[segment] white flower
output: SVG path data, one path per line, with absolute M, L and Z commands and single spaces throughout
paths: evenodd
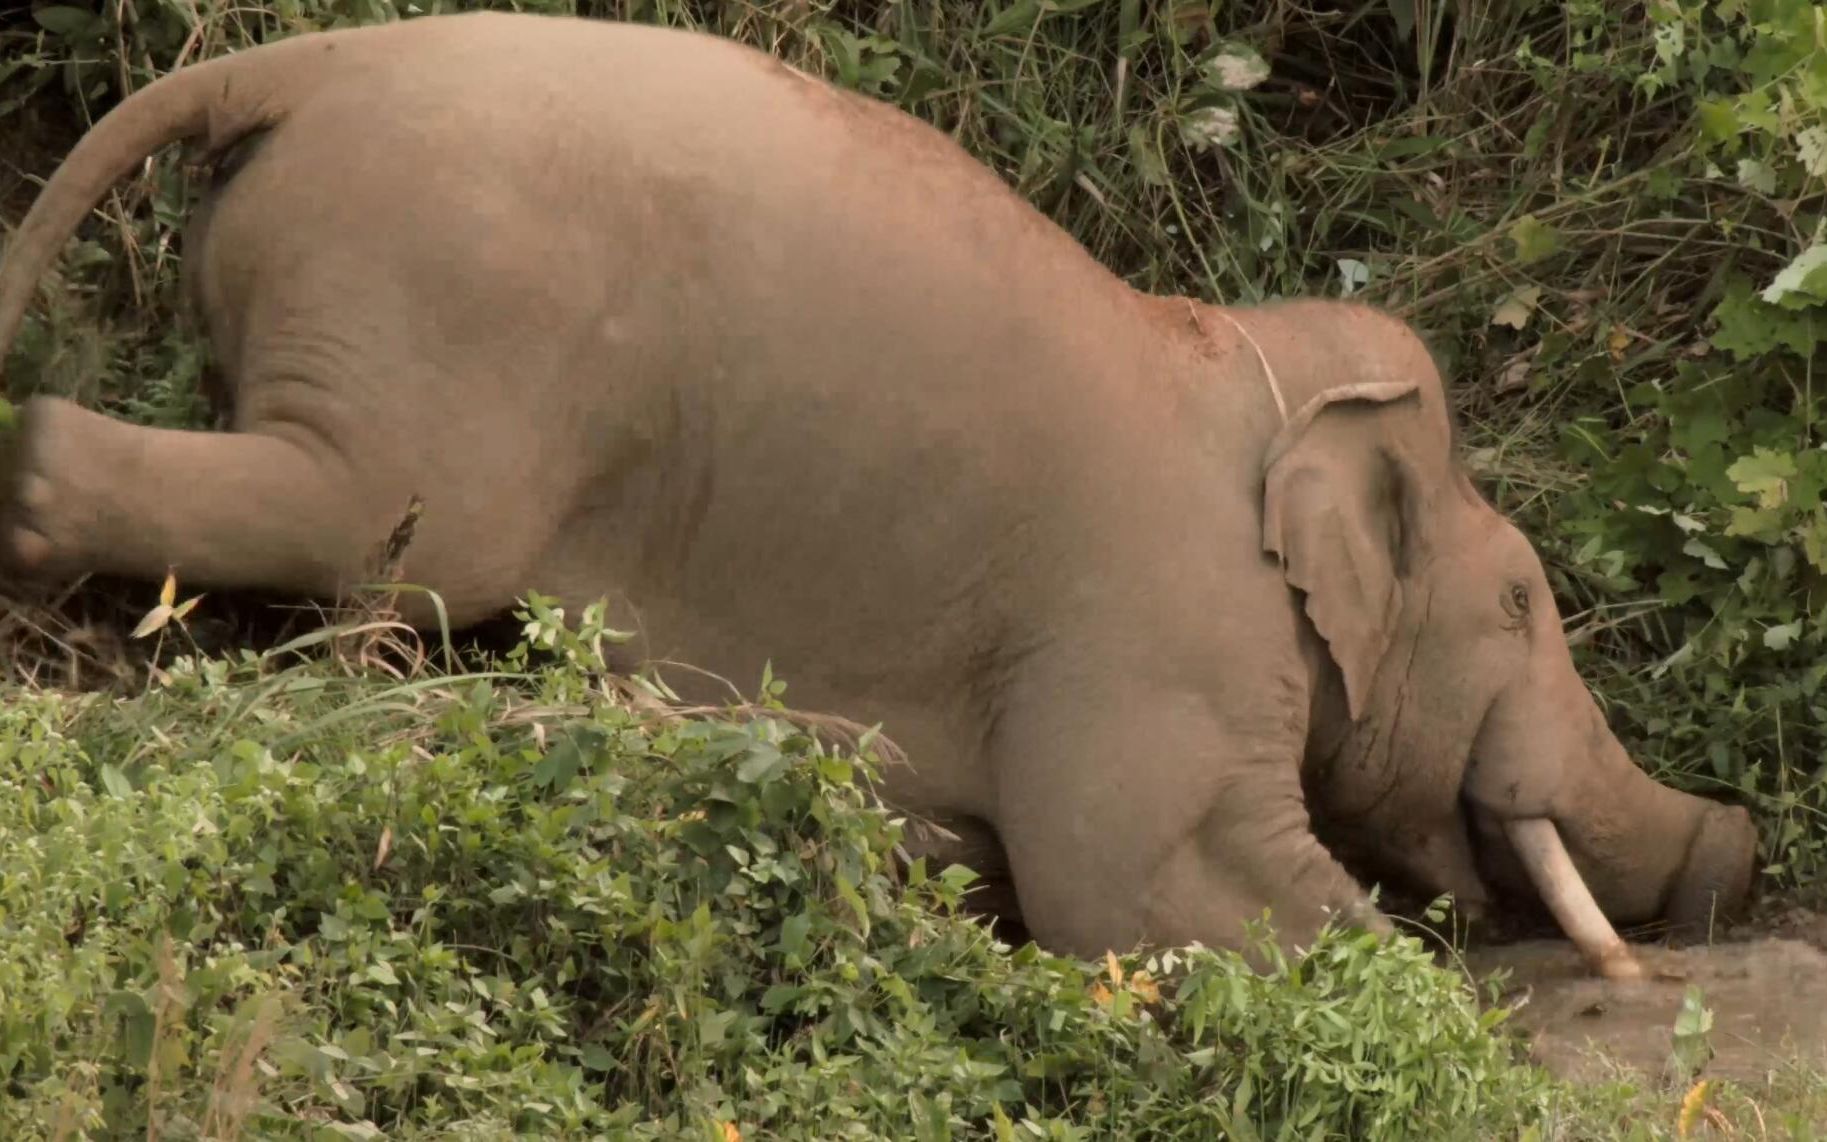
M 1240 134 L 1239 117 L 1233 109 L 1222 107 L 1207 107 L 1191 112 L 1180 121 L 1180 130 L 1184 139 L 1194 147 L 1202 150 L 1212 146 L 1223 146 L 1234 142 Z
M 1227 45 L 1208 62 L 1207 69 L 1220 88 L 1235 91 L 1252 89 L 1264 81 L 1270 76 L 1270 67 L 1257 52 L 1247 46 Z

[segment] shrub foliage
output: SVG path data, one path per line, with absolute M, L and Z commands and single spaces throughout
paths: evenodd
M 1502 1020 L 1409 937 L 1387 946 L 1328 932 L 1306 956 L 1253 972 L 1239 956 L 1192 949 L 1082 963 L 1003 945 L 955 909 L 970 873 L 896 861 L 900 824 L 871 800 L 875 755 L 825 748 L 772 703 L 749 718 L 678 717 L 602 685 L 586 638 L 556 634 L 574 662 L 527 673 L 522 651 L 501 671 L 382 684 L 317 666 L 275 670 L 272 659 L 180 660 L 164 685 L 128 700 L 35 695 L 0 710 L 0 1129 L 7 1136 L 283 1137 L 1058 1138 L 1163 1136 L 1437 1137 L 1503 1129 L 1557 1106 L 1554 1091 L 1490 1030 Z

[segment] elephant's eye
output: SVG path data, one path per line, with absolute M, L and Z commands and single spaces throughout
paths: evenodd
M 1530 612 L 1530 599 L 1527 587 L 1521 583 L 1511 584 L 1502 599 L 1503 609 L 1509 617 L 1516 621 L 1507 629 L 1520 629 Z

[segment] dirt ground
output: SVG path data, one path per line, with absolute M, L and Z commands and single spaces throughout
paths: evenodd
M 1478 949 L 1465 955 L 1465 966 L 1481 981 L 1500 968 L 1509 968 L 1502 1001 L 1524 1001 L 1509 1025 L 1526 1036 L 1533 1058 L 1547 1069 L 1570 1079 L 1603 1080 L 1622 1066 L 1653 1080 L 1662 1075 L 1671 1055 L 1674 1025 L 1687 985 L 1698 985 L 1714 1020 L 1707 1039 L 1714 1053 L 1702 1074 L 1751 1084 L 1791 1065 L 1827 1069 L 1827 913 L 1781 904 L 1757 915 L 1710 946 L 1677 949 L 1644 944 L 1638 948 L 1648 979 L 1632 983 L 1611 983 L 1594 978 L 1565 940 L 1533 940 Z

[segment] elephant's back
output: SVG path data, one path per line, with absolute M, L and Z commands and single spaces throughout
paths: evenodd
M 223 191 L 207 245 L 215 296 L 254 309 L 250 322 L 290 321 L 299 300 L 336 309 L 314 323 L 348 341 L 351 330 L 372 330 L 356 397 L 401 421 L 436 420 L 426 462 L 482 469 L 492 440 L 538 440 L 542 454 L 565 459 L 540 476 L 547 484 L 585 481 L 586 496 L 565 526 L 592 537 L 590 573 L 634 593 L 678 599 L 687 651 L 720 630 L 748 631 L 756 646 L 787 647 L 812 635 L 795 626 L 812 614 L 834 687 L 881 668 L 868 645 L 900 647 L 897 687 L 953 670 L 980 630 L 1025 640 L 1081 605 L 1086 581 L 1111 576 L 1110 590 L 1176 543 L 1186 517 L 1210 520 L 1213 458 L 1183 443 L 1166 370 L 1175 363 L 1136 295 L 939 131 L 870 99 L 834 90 L 727 40 L 634 25 L 502 16 L 449 18 L 385 66 L 366 63 L 273 129 Z M 398 396 L 376 390 L 409 371 L 436 376 L 436 408 L 456 415 L 421 411 L 422 388 Z M 585 492 L 529 491 L 528 502 L 571 504 Z M 363 423 L 341 412 L 358 454 L 369 448 Z M 491 478 L 533 480 L 508 462 L 490 463 Z

